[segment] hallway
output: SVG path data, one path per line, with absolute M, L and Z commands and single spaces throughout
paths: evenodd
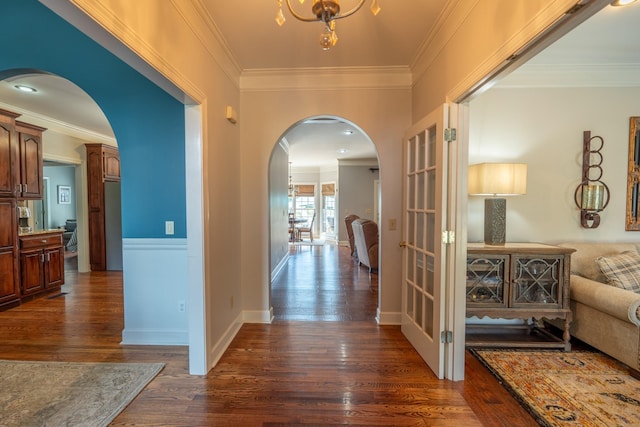
M 462 382 L 438 381 L 406 340 L 397 326 L 378 326 L 374 320 L 376 295 L 375 276 L 369 285 L 367 269 L 354 266 L 346 247 L 293 247 L 288 265 L 281 275 L 290 279 L 274 284 L 274 310 L 277 319 L 271 324 L 244 324 L 214 369 L 205 376 L 188 376 L 187 347 L 120 346 L 123 325 L 122 274 L 118 272 L 80 273 L 69 272 L 63 291 L 68 294 L 54 299 L 41 298 L 0 314 L 0 355 L 3 359 L 124 362 L 165 362 L 165 368 L 114 421 L 113 425 L 214 426 L 325 426 L 349 424 L 363 426 L 534 426 L 538 425 L 474 357 L 467 357 L 466 380 Z

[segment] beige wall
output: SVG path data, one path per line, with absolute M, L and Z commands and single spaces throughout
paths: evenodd
M 401 170 L 402 137 L 410 124 L 410 93 L 408 89 L 346 89 L 338 91 L 317 90 L 295 91 L 273 91 L 243 92 L 241 102 L 242 189 L 243 203 L 241 222 L 242 226 L 242 262 L 251 268 L 242 269 L 242 280 L 246 311 L 263 311 L 269 308 L 268 243 L 268 200 L 267 191 L 268 161 L 272 150 L 282 134 L 291 126 L 306 118 L 317 115 L 334 115 L 352 122 L 363 130 L 371 139 L 376 146 L 380 160 L 380 173 L 382 185 L 382 225 L 392 218 L 401 219 Z M 385 312 L 396 312 L 400 310 L 400 299 L 401 253 L 397 243 L 401 240 L 400 230 L 390 231 L 383 228 L 381 232 L 382 267 L 380 273 L 380 311 Z
M 483 94 L 470 103 L 470 127 L 469 164 L 485 162 L 523 162 L 528 164 L 528 184 L 527 195 L 507 198 L 507 240 L 555 243 L 566 241 L 637 241 L 640 236 L 637 232 L 625 232 L 626 189 L 629 117 L 640 115 L 640 109 L 637 100 L 640 96 L 640 88 L 537 88 L 533 89 L 493 89 Z M 611 190 L 611 203 L 601 214 L 601 225 L 596 229 L 585 229 L 580 226 L 579 213 L 573 199 L 575 189 L 581 180 L 582 166 L 582 139 L 584 130 L 590 130 L 593 136 L 602 136 L 605 142 L 603 150 L 603 180 Z M 483 197 L 469 197 L 468 235 L 470 241 L 483 241 Z
M 412 68 L 414 75 L 414 86 L 412 103 L 413 121 L 418 121 L 446 100 L 458 101 L 461 96 L 544 29 L 563 15 L 565 11 L 575 4 L 575 0 L 462 0 L 449 3 L 445 19 L 440 22 L 423 54 Z

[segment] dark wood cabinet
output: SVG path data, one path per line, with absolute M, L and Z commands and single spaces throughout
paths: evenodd
M 120 162 L 118 148 L 101 144 L 86 144 L 87 168 L 89 248 L 89 257 L 91 270 L 96 271 L 106 270 L 107 266 L 106 233 L 105 182 L 120 182 Z
M 16 120 L 20 115 L 0 108 L 0 311 L 18 305 L 23 297 L 33 295 L 46 290 L 60 287 L 64 282 L 64 253 L 61 233 L 42 234 L 31 236 L 18 237 L 17 201 L 28 199 L 40 200 L 43 196 L 43 155 L 42 134 L 47 129 Z
M 20 170 L 17 195 L 19 199 L 34 199 L 38 200 L 42 199 L 43 193 L 43 163 L 42 132 L 47 129 L 18 121 L 16 121 L 15 129 L 17 133 L 19 142 L 19 156 Z
M 20 303 L 17 248 L 17 221 L 16 202 L 12 199 L 0 199 L 0 310 L 12 307 Z
M 64 284 L 64 249 L 62 243 L 62 232 L 48 232 L 46 233 L 38 233 L 20 237 L 20 259 L 21 281 L 21 292 L 23 298 L 43 292 L 58 289 Z
M 18 188 L 19 165 L 18 158 L 18 138 L 15 129 L 15 118 L 20 115 L 4 110 L 0 110 L 0 197 L 16 197 L 16 192 Z

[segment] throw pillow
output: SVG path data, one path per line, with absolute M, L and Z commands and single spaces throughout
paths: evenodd
M 627 251 L 619 254 L 608 256 L 600 256 L 595 260 L 602 272 L 606 277 L 609 284 L 623 289 L 632 291 L 636 293 L 640 293 L 640 256 L 637 252 L 631 251 Z

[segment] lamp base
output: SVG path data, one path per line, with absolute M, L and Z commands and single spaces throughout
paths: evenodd
M 505 245 L 506 225 L 506 199 L 502 198 L 487 198 L 485 201 L 484 224 L 484 242 L 488 245 Z

